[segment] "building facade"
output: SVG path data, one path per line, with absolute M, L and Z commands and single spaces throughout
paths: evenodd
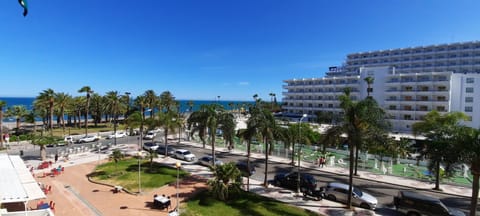
M 434 110 L 444 113 L 456 111 L 464 112 L 469 118 L 463 124 L 471 127 L 480 128 L 480 41 L 471 42 L 436 45 L 355 53 L 347 55 L 346 63 L 339 67 L 330 67 L 323 78 L 295 79 L 285 80 L 283 96 L 283 113 L 287 116 L 294 118 L 306 113 L 310 119 L 315 118 L 318 112 L 327 113 L 342 114 L 338 98 L 348 86 L 351 90 L 351 98 L 356 101 L 366 98 L 368 85 L 364 78 L 372 77 L 374 81 L 370 86 L 371 90 L 369 94 L 386 110 L 395 132 L 411 132 L 412 124 L 422 120 L 427 113 Z

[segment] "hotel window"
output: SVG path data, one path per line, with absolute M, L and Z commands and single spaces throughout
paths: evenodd
M 466 97 L 465 100 L 465 102 L 470 103 L 468 102 L 473 102 L 473 97 Z
M 474 91 L 473 87 L 467 87 L 466 89 L 466 93 L 473 93 Z
M 440 86 L 436 89 L 439 91 L 446 91 L 447 87 L 446 89 L 446 86 Z
M 437 101 L 446 101 L 446 97 L 444 96 L 438 96 L 437 99 Z
M 333 108 L 333 104 L 328 104 L 328 108 Z
M 396 106 L 394 105 L 390 105 L 389 108 L 389 110 L 396 110 Z
M 412 120 L 412 119 L 411 115 L 404 115 L 404 120 Z
M 318 107 L 323 107 L 323 104 L 318 104 Z
M 466 78 L 466 83 L 474 83 L 474 78 L 470 77 L 471 78 Z
M 404 110 L 411 111 L 412 110 L 412 106 L 404 106 Z
M 442 111 L 446 111 L 445 107 L 443 106 L 437 106 L 436 110 L 439 111 L 444 112 Z
M 473 107 L 469 106 L 466 106 L 465 108 L 465 112 L 473 112 Z
M 468 116 L 468 114 L 466 120 L 467 122 L 471 122 L 472 120 L 472 116 Z
M 420 106 L 419 109 L 421 111 L 428 111 L 428 107 L 426 106 Z

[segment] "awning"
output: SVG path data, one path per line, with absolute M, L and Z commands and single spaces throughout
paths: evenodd
M 38 184 L 30 172 L 27 168 L 22 159 L 18 155 L 14 155 L 0 154 L 0 203 L 6 203 L 25 202 L 31 200 L 41 199 L 46 197 Z

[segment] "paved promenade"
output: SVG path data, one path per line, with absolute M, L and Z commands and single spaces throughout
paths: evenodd
M 89 152 L 70 155 L 69 161 L 58 160 L 60 161 L 52 166 L 65 166 L 65 172 L 55 177 L 43 177 L 43 170 L 34 170 L 35 176 L 38 176 L 37 180 L 43 184 L 52 186 L 52 192 L 48 194 L 45 202 L 54 201 L 56 205 L 55 210 L 56 215 L 80 215 L 168 215 L 166 210 L 151 209 L 153 194 L 164 194 L 175 198 L 176 190 L 175 185 L 167 185 L 151 191 L 146 191 L 139 195 L 133 195 L 125 193 L 112 193 L 113 187 L 91 183 L 87 180 L 86 175 L 92 171 L 96 165 L 106 160 L 109 155 Z M 318 201 L 306 200 L 301 197 L 297 197 L 290 191 L 272 186 L 264 188 L 259 181 L 251 180 L 250 191 L 304 208 L 323 215 L 381 215 L 372 211 L 356 208 L 352 210 L 346 210 L 342 204 L 325 200 Z M 183 168 L 197 177 L 184 180 L 180 185 L 180 203 L 184 199 L 200 189 L 206 189 L 205 181 L 212 175 L 207 168 L 196 165 L 184 163 Z M 434 185 L 429 183 L 385 175 L 378 175 L 360 171 L 360 178 L 365 178 L 370 180 L 411 187 L 412 188 L 430 190 Z M 443 193 L 469 197 L 471 193 L 470 188 L 441 184 Z M 302 167 L 319 169 L 341 175 L 348 175 L 348 169 L 335 167 L 328 167 L 320 168 L 316 165 L 302 162 Z M 21 143 L 15 144 L 11 143 L 9 151 L 16 154 L 22 149 L 31 148 L 31 146 Z M 172 158 L 165 158 L 161 157 L 156 159 L 157 162 L 174 166 L 176 160 Z M 289 159 L 271 156 L 270 160 L 278 162 L 289 163 Z M 41 161 L 35 160 L 26 160 L 25 163 L 36 168 Z M 123 144 L 116 147 L 121 148 L 128 148 L 135 149 L 137 145 L 133 144 L 128 145 Z M 191 146 L 202 147 L 200 143 L 182 142 Z M 263 154 L 252 153 L 252 158 L 264 158 Z M 35 208 L 37 203 L 29 202 L 29 208 Z M 225 148 L 216 147 L 218 151 L 229 151 Z M 172 198 L 172 208 L 175 208 L 176 200 Z M 244 154 L 233 149 L 232 153 Z

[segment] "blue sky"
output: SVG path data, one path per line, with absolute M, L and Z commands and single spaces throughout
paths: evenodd
M 408 0 L 364 0 L 360 1 L 330 0 L 115 0 L 47 1 L 29 0 L 29 14 L 25 19 L 17 0 L 1 0 L 0 7 L 0 96 L 35 96 L 47 88 L 77 96 L 80 87 L 87 85 L 100 94 L 104 94 L 108 91 L 131 92 L 133 97 L 151 89 L 158 93 L 169 90 L 179 99 L 194 99 L 215 100 L 219 95 L 221 100 L 252 100 L 253 94 L 258 94 L 262 99 L 269 100 L 269 93 L 274 93 L 281 99 L 283 79 L 322 77 L 329 66 L 341 65 L 348 53 L 444 43 L 480 40 L 480 1 Z

